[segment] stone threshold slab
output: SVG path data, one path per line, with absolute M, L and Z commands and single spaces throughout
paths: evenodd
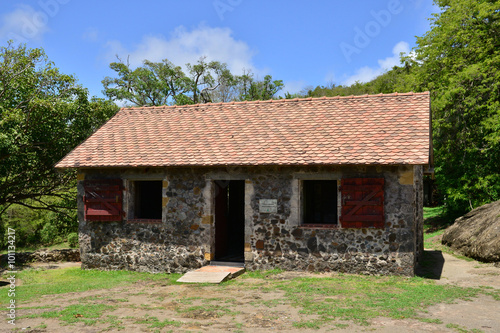
M 188 272 L 178 279 L 177 282 L 188 283 L 211 283 L 218 284 L 222 282 L 236 277 L 244 273 L 245 269 L 243 267 L 217 266 L 209 265 L 193 271 Z

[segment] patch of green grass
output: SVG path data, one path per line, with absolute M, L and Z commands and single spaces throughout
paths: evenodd
M 500 289 L 495 289 L 491 287 L 482 287 L 480 288 L 484 291 L 483 293 L 492 297 L 497 301 L 500 301 Z
M 140 308 L 144 310 L 153 310 L 158 308 L 158 306 L 150 305 L 152 304 L 148 304 L 142 303 L 144 304 L 140 304 Z
M 122 319 L 138 319 L 136 317 L 132 316 L 126 316 L 122 317 Z
M 339 320 L 349 320 L 361 325 L 367 325 L 370 319 L 380 316 L 384 316 L 396 319 L 409 318 L 417 318 L 417 310 L 439 303 L 452 301 L 456 299 L 466 299 L 477 296 L 480 290 L 471 288 L 463 288 L 452 286 L 437 285 L 422 278 L 382 277 L 371 277 L 348 275 L 341 275 L 331 278 L 298 278 L 286 281 L 278 281 L 273 284 L 274 288 L 283 290 L 292 305 L 301 308 L 300 312 L 309 315 L 316 315 L 320 317 L 316 320 L 295 323 L 295 326 L 312 328 L 327 322 Z
M 434 240 L 432 238 L 436 236 L 441 235 L 444 233 L 444 229 L 441 229 L 430 233 L 424 232 L 424 248 L 427 249 L 437 249 L 441 247 L 443 247 L 444 246 Z
M 197 297 L 185 297 L 178 300 L 179 303 L 184 304 L 190 305 L 192 304 L 194 300 L 201 300 L 202 298 L 203 297 L 199 297 L 195 296 Z
M 58 319 L 62 321 L 66 324 L 72 324 L 78 322 L 82 322 L 88 325 L 94 325 L 102 315 L 106 312 L 113 310 L 115 307 L 109 305 L 99 304 L 73 304 L 61 310 L 50 311 L 44 312 L 40 314 L 29 316 L 34 318 L 38 317 L 45 318 L 53 318 Z
M 45 305 L 43 306 L 36 306 L 26 307 L 20 306 L 19 309 L 27 310 L 30 309 L 45 309 L 58 308 L 61 306 L 55 305 Z
M 293 326 L 297 328 L 302 328 L 317 329 L 321 328 L 321 324 L 319 322 L 312 320 L 314 321 L 301 321 L 295 322 L 294 321 Z
M 222 302 L 223 300 L 223 298 L 219 297 L 211 297 L 213 298 L 209 298 L 203 299 L 204 304 L 205 303 L 216 302 Z
M 245 278 L 253 278 L 260 279 L 265 278 L 270 276 L 279 274 L 283 272 L 283 270 L 278 268 L 274 268 L 276 269 L 266 270 L 259 270 L 246 272 L 242 277 Z
M 204 317 L 217 318 L 221 317 L 225 315 L 230 315 L 234 316 L 240 313 L 238 311 L 234 311 L 229 307 L 216 304 L 207 304 L 202 306 L 193 306 L 186 308 L 177 308 L 176 311 L 180 313 L 191 314 L 195 317 Z
M 424 233 L 431 234 L 437 231 L 446 229 L 450 225 L 455 221 L 446 216 L 445 211 L 443 206 L 436 207 L 423 207 L 424 229 Z
M 250 302 L 253 306 L 260 307 L 258 306 L 263 305 L 269 308 L 275 307 L 280 304 L 283 304 L 287 302 L 286 299 L 272 299 L 270 300 L 255 300 Z
M 439 216 L 443 214 L 444 212 L 444 207 L 442 206 L 438 206 L 434 207 L 423 207 L 423 218 L 426 219 L 427 219 Z
M 435 318 L 418 318 L 418 320 L 422 322 L 429 323 L 441 324 L 443 323 L 442 320 Z
M 40 325 L 33 327 L 36 329 L 46 329 L 47 327 L 47 326 L 43 321 Z
M 222 299 L 224 303 L 231 303 L 233 304 L 239 302 L 234 298 L 224 298 Z
M 436 236 L 440 235 L 444 233 L 444 229 L 440 229 L 442 230 L 438 230 L 433 232 L 428 233 L 424 233 L 424 241 L 425 241 Z
M 452 255 L 458 259 L 459 259 L 471 262 L 476 260 L 475 259 L 468 257 L 456 252 L 451 248 L 447 246 L 440 243 L 434 242 L 424 242 L 424 247 L 427 249 L 431 249 L 436 250 Z
M 91 295 L 93 296 L 89 296 L 78 298 L 78 301 L 81 302 L 85 303 L 88 302 L 93 302 L 99 300 L 107 300 L 111 298 L 111 296 L 107 295 Z
M 453 329 L 457 332 L 464 333 L 483 333 L 483 331 L 478 329 L 472 329 L 470 330 L 465 327 L 455 324 L 450 323 L 445 326 L 448 328 Z
M 169 326 L 179 327 L 180 326 L 184 324 L 181 321 L 169 320 L 160 321 L 157 317 L 151 316 L 146 315 L 144 318 L 136 320 L 136 322 L 134 323 L 141 324 L 149 324 L 148 328 L 163 328 Z
M 108 326 L 107 330 L 115 329 L 118 330 L 124 330 L 125 328 L 126 327 L 122 325 L 122 321 L 120 320 L 119 320 L 118 316 L 108 315 L 105 320 L 101 320 L 101 322 L 110 324 L 110 326 Z
M 181 274 L 153 274 L 140 272 L 122 271 L 113 271 L 83 270 L 79 268 L 65 268 L 67 269 L 39 270 L 30 269 L 18 272 L 15 278 L 23 280 L 23 285 L 16 287 L 16 300 L 20 302 L 37 299 L 44 295 L 58 294 L 72 292 L 78 292 L 99 289 L 107 289 L 125 285 L 141 280 L 148 281 L 155 281 L 162 280 L 174 285 Z M 0 288 L 0 303 L 7 303 L 9 299 L 7 292 L 1 292 L 2 289 L 8 288 L 8 286 L 4 286 Z

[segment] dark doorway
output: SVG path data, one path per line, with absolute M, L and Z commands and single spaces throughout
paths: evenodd
M 244 204 L 245 200 L 244 193 L 244 189 L 245 185 L 244 180 L 227 180 L 225 181 L 215 181 L 215 260 L 219 261 L 236 262 L 244 262 Z

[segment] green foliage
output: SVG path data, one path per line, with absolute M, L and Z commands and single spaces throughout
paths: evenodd
M 325 96 L 338 96 L 415 91 L 430 91 L 433 122 L 433 137 L 436 178 L 439 192 L 446 205 L 447 215 L 452 218 L 480 205 L 500 199 L 500 13 L 498 1 L 436 0 L 435 2 L 442 10 L 431 19 L 431 29 L 423 36 L 417 38 L 417 46 L 414 50 L 414 54 L 401 58 L 403 66 L 397 66 L 369 82 L 364 84 L 357 82 L 350 86 L 317 87 L 308 91 L 306 95 L 314 97 Z
M 167 104 L 169 98 L 173 98 L 174 100 L 189 91 L 190 85 L 190 80 L 186 76 L 180 67 L 176 66 L 166 59 L 161 62 L 155 63 L 145 60 L 143 66 L 132 70 L 129 64 L 125 64 L 119 58 L 119 62 L 110 63 L 110 68 L 115 71 L 118 76 L 117 78 L 107 77 L 102 81 L 104 88 L 104 93 L 110 98 L 114 100 L 126 100 L 138 106 L 151 105 L 160 105 Z
M 4 212 L 1 218 L 5 226 L 16 230 L 16 246 L 18 249 L 23 248 L 36 248 L 41 245 L 48 246 L 61 242 L 65 235 L 69 233 L 77 231 L 78 225 L 76 209 L 69 208 L 60 210 L 56 212 L 48 210 L 38 209 L 32 209 L 22 205 L 13 204 Z M 44 198 L 43 200 L 55 205 L 62 206 L 60 203 L 61 199 L 55 198 Z M 2 234 L 3 241 L 0 245 L 0 249 L 6 248 L 7 242 L 7 235 Z M 75 189 L 71 189 L 68 195 L 76 196 Z M 32 205 L 39 204 L 26 199 L 27 204 Z
M 68 243 L 71 248 L 77 248 L 79 244 L 79 242 L 78 233 L 74 232 L 73 232 L 69 234 L 68 233 L 67 240 L 68 238 Z
M 42 243 L 43 244 L 51 244 L 57 237 L 57 228 L 52 223 L 48 222 L 44 224 L 42 229 L 41 230 L 40 235 L 40 239 Z
M 401 67 L 397 66 L 366 83 L 356 82 L 349 86 L 331 84 L 328 86 L 319 86 L 305 90 L 302 97 L 320 97 L 325 96 L 329 97 L 338 96 L 344 96 L 370 94 L 402 92 L 409 92 L 415 90 L 415 81 L 412 70 L 412 65 L 408 62 L 407 62 Z
M 3 214 L 11 205 L 23 206 L 36 210 L 53 210 L 56 215 L 47 217 L 62 225 L 56 225 L 58 231 L 70 228 L 73 223 L 70 218 L 61 220 L 56 214 L 67 214 L 68 210 L 76 208 L 76 199 L 68 189 L 75 187 L 75 171 L 56 172 L 53 165 L 87 137 L 117 111 L 117 107 L 109 101 L 94 98 L 89 100 L 87 90 L 78 85 L 74 76 L 64 74 L 48 60 L 42 49 L 29 49 L 23 45 L 15 47 L 10 43 L 5 47 L 0 47 L 0 217 L 5 218 Z M 33 228 L 37 228 L 40 217 L 33 213 Z M 18 223 L 24 224 L 32 222 L 27 221 Z
M 281 90 L 284 85 L 282 80 L 272 80 L 272 75 L 266 75 L 263 81 L 254 81 L 252 77 L 250 80 L 243 85 L 248 85 L 248 90 L 242 90 L 240 94 L 240 99 L 249 101 L 256 100 L 268 100 L 273 98 L 277 92 Z
M 213 61 L 207 62 L 202 56 L 196 64 L 186 64 L 187 74 L 183 72 L 182 68 L 165 59 L 161 62 L 152 62 L 144 59 L 143 65 L 131 70 L 129 62 L 125 63 L 121 60 L 110 64 L 110 68 L 116 72 L 117 77 L 107 77 L 102 81 L 104 88 L 104 94 L 112 100 L 120 100 L 128 102 L 135 106 L 149 106 L 173 104 L 180 105 L 214 102 L 227 102 L 235 100 L 257 100 L 272 99 L 283 87 L 283 80 L 272 80 L 271 75 L 266 75 L 262 81 L 255 80 L 252 73 L 244 72 L 242 76 L 233 75 L 224 63 Z
M 439 188 L 446 197 L 446 203 L 448 211 L 457 215 L 485 203 L 500 199 L 500 89 L 500 13 L 497 1 L 437 0 L 436 4 L 441 7 L 442 12 L 433 16 L 431 30 L 417 40 L 416 58 L 413 62 L 416 85 L 419 90 L 430 90 L 432 100 L 433 130 L 436 161 L 436 177 Z

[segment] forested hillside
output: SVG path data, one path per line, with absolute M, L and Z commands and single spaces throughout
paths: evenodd
M 356 83 L 350 86 L 317 87 L 308 91 L 303 95 L 315 97 L 324 96 L 371 94 L 412 91 L 416 92 L 431 91 L 431 106 L 433 122 L 433 137 L 436 172 L 436 183 L 440 192 L 441 200 L 446 204 L 446 208 L 451 215 L 459 215 L 480 205 L 500 199 L 500 1 L 437 0 L 436 2 L 443 11 L 432 18 L 431 30 L 423 36 L 417 38 L 417 45 L 412 54 L 401 59 L 401 65 L 366 83 Z

